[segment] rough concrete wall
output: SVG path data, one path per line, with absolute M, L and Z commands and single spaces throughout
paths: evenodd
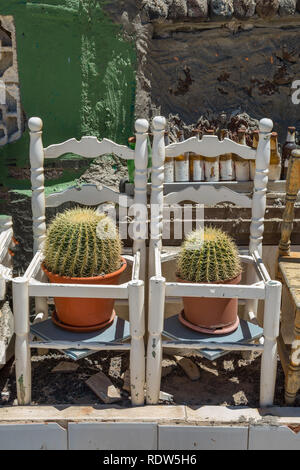
M 279 134 L 281 142 L 285 139 L 287 126 L 292 125 L 300 127 L 299 107 L 292 102 L 292 83 L 300 78 L 300 61 L 298 51 L 300 32 L 300 16 L 297 21 L 293 21 L 277 19 L 275 23 L 238 22 L 234 20 L 225 23 L 216 22 L 209 24 L 199 22 L 196 26 L 191 23 L 187 29 L 186 23 L 174 24 L 164 23 L 157 24 L 149 23 L 144 26 L 144 34 L 145 40 L 141 49 L 144 53 L 144 60 L 139 70 L 136 100 L 141 111 L 150 118 L 154 115 L 160 113 L 166 116 L 177 115 L 186 124 L 195 125 L 202 115 L 212 121 L 225 111 L 229 117 L 244 112 L 256 119 L 268 116 L 274 120 L 275 129 Z

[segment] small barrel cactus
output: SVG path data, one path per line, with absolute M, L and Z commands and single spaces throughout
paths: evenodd
M 90 277 L 108 274 L 118 270 L 121 265 L 121 250 L 122 246 L 117 229 L 113 221 L 107 215 L 98 213 L 92 209 L 85 209 L 77 208 L 69 210 L 57 215 L 49 226 L 44 250 L 45 257 L 44 262 L 46 268 L 53 273 L 69 277 Z
M 177 262 L 177 268 L 178 276 L 183 280 L 191 282 L 204 283 L 225 282 L 233 279 L 240 275 L 242 271 L 239 255 L 237 247 L 229 235 L 218 229 L 209 227 L 191 232 L 186 238 L 182 246 Z

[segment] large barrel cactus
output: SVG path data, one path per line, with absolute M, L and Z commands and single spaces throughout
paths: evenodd
M 191 282 L 204 283 L 224 282 L 236 278 L 242 271 L 239 255 L 237 247 L 229 235 L 219 229 L 209 227 L 193 231 L 187 236 L 182 246 L 177 262 L 177 268 L 178 276 L 183 280 Z
M 121 263 L 121 241 L 116 227 L 113 221 L 107 215 L 98 213 L 92 209 L 85 209 L 78 208 L 69 210 L 57 215 L 48 228 L 44 252 L 45 257 L 44 262 L 46 268 L 53 273 L 69 277 L 90 277 L 108 274 L 119 270 Z

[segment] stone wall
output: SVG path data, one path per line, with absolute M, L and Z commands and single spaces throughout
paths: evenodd
M 229 121 L 238 114 L 246 113 L 252 118 L 257 120 L 267 116 L 272 118 L 281 143 L 285 140 L 287 127 L 291 125 L 300 128 L 300 120 L 299 107 L 292 102 L 292 83 L 300 78 L 300 61 L 298 52 L 300 36 L 300 13 L 296 9 L 296 2 L 280 1 L 211 1 L 185 0 L 147 1 L 140 2 L 143 36 L 137 37 L 137 48 L 139 60 L 136 106 L 139 115 L 147 116 L 151 120 L 154 115 L 163 114 L 172 123 L 175 117 L 182 127 L 195 126 L 204 119 L 212 123 L 225 111 Z M 193 5 L 194 14 L 189 13 Z
M 300 10 L 300 2 L 296 0 L 139 0 L 140 7 L 145 19 L 154 22 L 177 21 L 189 21 L 197 19 L 228 19 L 233 17 L 247 19 L 255 16 L 266 19 L 274 18 L 277 15 L 284 16 L 297 14 Z

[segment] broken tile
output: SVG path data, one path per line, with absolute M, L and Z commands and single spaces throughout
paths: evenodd
M 89 387 L 104 403 L 108 404 L 116 402 L 122 400 L 119 390 L 116 389 L 108 377 L 102 372 L 98 372 L 98 373 L 92 376 L 85 382 Z
M 71 362 L 64 361 L 62 362 L 61 362 L 55 367 L 50 371 L 53 373 L 70 373 L 75 371 L 78 369 L 79 365 L 75 363 Z
M 189 378 L 189 379 L 193 381 L 197 381 L 200 377 L 200 371 L 197 365 L 190 359 L 186 357 L 176 356 L 174 356 L 175 359 L 177 363 L 183 370 Z

